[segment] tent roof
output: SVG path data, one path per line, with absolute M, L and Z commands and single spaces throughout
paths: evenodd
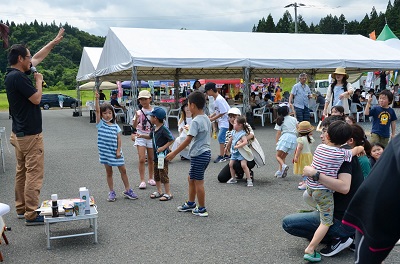
M 138 79 L 173 79 L 178 72 L 180 78 L 196 78 L 201 79 L 218 78 L 239 78 L 243 76 L 243 67 L 251 68 L 252 77 L 296 75 L 303 71 L 309 73 L 332 73 L 336 67 L 345 67 L 349 73 L 378 69 L 390 69 L 397 68 L 400 63 L 400 51 L 383 44 L 359 35 L 296 34 L 280 33 L 225 32 L 219 31 L 187 30 L 157 29 L 129 28 L 113 28 L 109 29 L 98 66 L 96 72 L 96 76 L 101 76 L 103 80 L 129 79 L 132 75 L 132 67 L 136 66 Z M 136 36 L 141 36 L 139 41 Z
M 82 53 L 81 60 L 76 79 L 78 81 L 90 80 L 90 79 L 94 78 L 95 71 L 99 62 L 102 50 L 102 48 L 92 47 L 84 47 Z
M 398 39 L 398 38 L 391 30 L 387 24 L 386 23 L 383 29 L 379 35 L 376 40 L 385 41 L 391 39 Z

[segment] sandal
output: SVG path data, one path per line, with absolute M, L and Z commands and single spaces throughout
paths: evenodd
M 163 194 L 158 192 L 158 191 L 154 192 L 150 195 L 151 200 L 152 199 L 159 198 L 163 196 Z
M 168 201 L 172 199 L 174 197 L 172 195 L 164 194 L 163 194 L 161 198 L 158 200 L 163 201 Z
M 153 179 L 149 179 L 148 182 L 149 185 L 154 186 L 156 185 L 156 183 Z
M 317 251 L 313 251 L 315 252 L 311 254 L 306 253 L 303 258 L 305 259 L 303 260 L 306 260 L 310 262 L 317 262 L 321 261 L 321 257 L 320 253 L 317 252 Z
M 139 189 L 146 189 L 146 183 L 145 182 L 141 182 L 139 186 Z

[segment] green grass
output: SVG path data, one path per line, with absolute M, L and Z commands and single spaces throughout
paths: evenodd
M 5 91 L 1 91 L 3 92 L 0 92 L 0 111 L 8 111 L 9 103 L 8 105 L 7 95 Z M 82 105 L 85 106 L 86 102 L 89 101 L 93 101 L 94 99 L 94 95 L 93 91 L 81 91 L 81 97 Z M 71 90 L 51 91 L 46 91 L 46 90 L 42 93 L 47 94 L 59 94 L 59 93 L 70 96 L 76 98 L 77 98 L 77 94 L 76 90 Z M 109 97 L 108 95 L 107 98 Z

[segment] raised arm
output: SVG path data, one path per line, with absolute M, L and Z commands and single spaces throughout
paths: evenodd
M 37 66 L 43 59 L 45 59 L 50 52 L 63 38 L 64 30 L 65 32 L 64 28 L 60 28 L 60 29 L 57 35 L 53 40 L 48 43 L 32 57 L 32 64 L 33 66 Z

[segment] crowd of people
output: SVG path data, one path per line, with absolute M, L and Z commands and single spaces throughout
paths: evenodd
M 279 167 L 274 176 L 281 178 L 286 177 L 290 168 L 289 155 L 293 155 L 293 173 L 301 178 L 298 189 L 304 190 L 303 198 L 313 211 L 288 215 L 282 221 L 282 227 L 288 234 L 309 239 L 310 243 L 304 251 L 303 259 L 313 262 L 321 261 L 321 256 L 333 256 L 349 246 L 356 250 L 356 263 L 379 263 L 384 260 L 400 237 L 399 219 L 400 215 L 396 209 L 400 189 L 399 179 L 400 137 L 395 135 L 397 117 L 392 108 L 393 94 L 387 90 L 380 91 L 377 104 L 373 106 L 374 94 L 367 99 L 365 114 L 373 118 L 371 135 L 368 140 L 362 127 L 356 124 L 350 110 L 351 100 L 357 100 L 358 94 L 347 81 L 348 75 L 343 68 L 337 68 L 332 75 L 334 80 L 326 95 L 323 112 L 326 117 L 321 124 L 321 142 L 312 153 L 314 127 L 309 123 L 310 115 L 307 103 L 312 93 L 306 83 L 307 74 L 300 74 L 298 83 L 293 86 L 287 104 L 280 104 L 276 121 L 276 159 Z M 211 160 L 211 142 L 213 127 L 212 122 L 217 123 L 219 152 L 214 163 L 230 160 L 218 175 L 218 182 L 234 184 L 244 177 L 249 188 L 254 186 L 254 167 L 265 165 L 264 153 L 244 115 L 238 108 L 232 108 L 218 92 L 215 83 L 207 83 L 202 91 L 197 83 L 182 106 L 182 116 L 178 124 L 179 140 L 175 139 L 170 130 L 164 123 L 167 114 L 162 108 L 151 106 L 151 93 L 145 90 L 139 93 L 138 98 L 140 105 L 132 121 L 134 130 L 131 137 L 139 157 L 138 168 L 140 180 L 139 189 L 146 189 L 148 184 L 156 187 L 156 191 L 150 194 L 148 198 L 170 201 L 173 197 L 168 174 L 169 163 L 179 154 L 183 160 L 190 160 L 187 200 L 176 209 L 180 212 L 191 212 L 196 216 L 207 217 L 204 182 L 204 176 Z M 12 119 L 11 143 L 15 148 L 17 162 L 15 192 L 17 218 L 25 218 L 27 225 L 43 224 L 43 217 L 35 211 L 39 204 L 39 195 L 43 180 L 43 157 L 42 122 L 39 105 L 42 92 L 43 75 L 34 72 L 35 87 L 25 73 L 46 57 L 50 50 L 62 40 L 64 32 L 62 28 L 57 36 L 33 57 L 24 45 L 15 45 L 11 47 L 8 58 L 11 67 L 7 70 L 5 81 Z M 108 201 L 115 202 L 117 198 L 113 182 L 113 167 L 118 167 L 125 190 L 121 194 L 126 198 L 134 200 L 139 197 L 130 185 L 126 171 L 124 157 L 121 147 L 121 130 L 115 121 L 115 98 L 111 98 L 111 104 L 98 102 L 105 96 L 96 92 L 96 118 L 98 137 L 99 162 L 104 165 L 108 190 Z M 207 95 L 214 100 L 210 115 L 205 114 Z M 316 251 L 320 242 L 327 244 L 325 248 Z M 252 95 L 254 103 L 261 104 L 260 98 Z M 275 93 L 275 98 L 281 98 L 280 87 Z M 146 161 L 148 169 L 147 184 L 145 177 Z M 264 96 L 264 101 L 268 104 L 272 98 Z M 379 216 L 371 218 L 371 210 Z M 294 116 L 289 115 L 292 108 Z

